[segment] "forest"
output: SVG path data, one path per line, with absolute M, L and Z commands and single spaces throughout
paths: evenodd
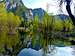
M 66 20 L 63 20 L 57 17 L 55 17 L 52 15 L 48 15 L 46 11 L 45 13 L 42 20 L 41 21 L 37 15 L 33 18 L 35 19 L 32 19 L 32 18 L 28 20 L 28 21 L 24 19 L 24 18 L 14 14 L 13 12 L 8 12 L 5 7 L 5 4 L 4 3 L 0 3 L 0 53 L 4 55 L 4 56 L 6 55 L 13 56 L 17 56 L 17 55 L 22 49 L 27 48 L 32 48 L 36 50 L 38 50 L 42 48 L 43 48 L 44 52 L 47 53 L 48 49 L 48 45 L 53 45 L 62 47 L 60 46 L 66 46 L 75 45 L 74 42 L 75 44 L 74 39 L 75 41 L 75 30 L 74 21 L 73 23 L 70 17 L 65 19 Z M 55 48 L 51 49 L 52 50 Z

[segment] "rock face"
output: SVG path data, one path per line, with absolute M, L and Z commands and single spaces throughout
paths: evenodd
M 62 14 L 57 14 L 59 15 L 55 15 L 55 17 L 60 18 L 62 20 L 68 19 L 70 17 L 68 15 Z
M 23 0 L 0 0 L 1 3 L 2 1 L 5 5 L 7 11 L 9 12 L 13 12 L 14 14 L 24 18 L 25 20 L 26 16 L 25 18 L 25 12 L 27 8 L 25 6 L 22 1 Z
M 6 8 L 9 12 L 10 9 L 15 9 L 19 6 L 22 6 L 23 5 L 22 0 L 5 0 Z
M 38 16 L 38 17 L 41 21 L 43 17 L 46 12 L 41 8 L 32 9 L 30 8 L 25 7 L 25 6 L 22 1 L 23 0 L 0 0 L 0 2 L 4 2 L 6 6 L 7 11 L 10 12 L 10 11 L 14 13 L 14 14 L 24 18 L 26 20 L 32 19 L 36 16 Z M 54 16 L 62 19 L 63 20 L 66 18 L 70 17 L 69 16 L 62 14 L 58 14 L 60 15 L 52 15 Z
M 34 9 L 29 9 L 26 11 L 26 15 L 28 19 L 33 18 L 36 16 L 41 20 L 43 17 L 45 13 L 45 11 L 41 8 L 38 8 Z
M 35 17 L 36 16 L 38 16 L 38 18 L 42 19 L 42 17 L 43 17 L 45 12 L 42 8 L 30 9 L 26 7 L 25 6 L 22 1 L 23 0 L 0 0 L 3 1 L 5 3 L 7 11 L 9 12 L 10 11 L 17 15 L 20 15 L 18 16 L 25 18 L 23 19 L 28 19 L 28 20 Z
M 42 19 L 45 13 L 45 11 L 41 8 L 37 8 L 32 10 L 34 18 L 35 16 L 39 16 L 37 17 L 40 18 L 40 21 Z

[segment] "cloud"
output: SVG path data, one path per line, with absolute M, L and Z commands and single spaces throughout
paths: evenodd
M 31 9 L 38 8 L 44 8 L 42 9 L 47 10 L 47 2 L 49 5 L 49 10 L 48 12 L 51 13 L 56 13 L 54 12 L 58 13 L 56 12 L 58 9 L 59 8 L 56 9 L 56 6 L 53 6 L 49 4 L 53 3 L 53 1 L 51 0 L 40 0 L 40 1 L 32 4 L 27 7 L 29 8 L 33 8 Z
M 49 4 L 48 12 L 50 13 L 57 14 L 59 13 L 59 9 L 57 0 L 23 0 L 24 3 L 26 7 L 34 9 L 35 8 L 44 8 L 42 9 L 47 10 L 47 4 Z M 67 14 L 66 7 L 66 5 L 64 5 L 62 6 L 63 14 Z M 74 13 L 74 11 L 73 4 L 71 5 L 72 13 Z M 72 1 L 75 3 L 75 0 Z

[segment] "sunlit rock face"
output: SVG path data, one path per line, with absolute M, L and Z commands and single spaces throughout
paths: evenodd
M 28 17 L 28 21 L 31 19 L 35 18 L 36 15 L 39 19 L 40 20 L 42 20 L 45 14 L 45 12 L 42 8 L 38 8 L 34 9 L 29 8 L 26 12 L 26 14 L 25 12 L 27 19 Z
M 26 6 L 25 8 L 25 6 L 22 1 L 23 0 L 3 0 L 2 2 L 4 3 L 6 8 L 7 12 L 13 12 L 14 14 L 24 18 L 25 19 L 26 18 L 25 13 L 25 12 L 27 8 Z
M 14 9 L 18 6 L 20 6 L 18 5 L 22 6 L 22 0 L 5 0 L 6 8 L 8 10 L 9 12 L 9 10 L 14 8 Z
M 74 56 L 75 55 L 74 52 L 75 51 L 73 46 L 73 48 L 71 47 L 55 47 L 54 51 L 50 53 L 47 53 L 47 56 Z M 30 48 L 26 49 L 26 48 L 22 50 L 17 56 L 42 56 L 43 54 L 43 50 L 41 49 L 38 51 L 34 50 Z
M 38 16 L 39 19 L 43 18 L 44 14 L 45 11 L 41 8 L 38 8 L 34 9 L 28 8 L 23 4 L 22 0 L 0 0 L 2 2 L 3 1 L 8 12 L 10 12 L 10 11 L 19 16 L 24 18 L 24 19 L 29 21 L 30 19 L 34 19 L 35 16 Z

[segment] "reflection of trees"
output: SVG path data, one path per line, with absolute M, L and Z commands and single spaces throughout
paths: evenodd
M 72 48 L 72 55 L 75 56 L 75 46 L 70 47 Z

